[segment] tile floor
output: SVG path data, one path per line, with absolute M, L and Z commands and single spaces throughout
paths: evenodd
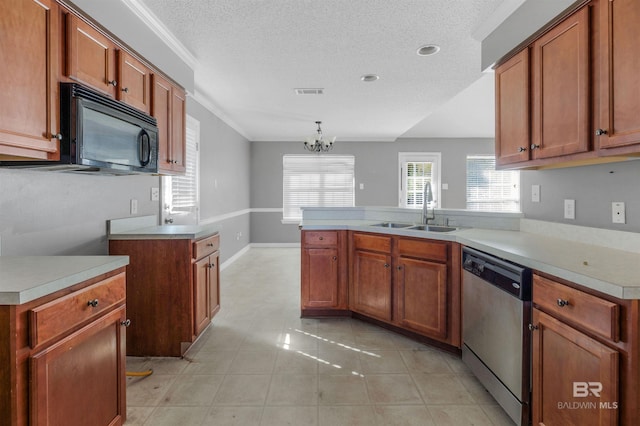
M 154 374 L 146 378 L 127 378 L 127 425 L 180 426 L 223 425 L 317 425 L 321 426 L 360 425 L 512 425 L 511 421 L 457 357 L 355 319 L 299 319 L 299 248 L 253 248 L 221 273 L 222 308 L 209 328 L 183 358 L 127 358 L 127 370 L 134 371 L 153 368 Z

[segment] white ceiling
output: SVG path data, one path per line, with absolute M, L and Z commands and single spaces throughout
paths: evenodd
M 521 0 L 141 0 L 155 20 L 179 41 L 178 45 L 194 58 L 196 97 L 205 100 L 219 116 L 251 141 L 299 141 L 315 132 L 315 120 L 321 120 L 325 135 L 336 136 L 338 140 L 389 141 L 402 137 L 493 137 L 493 78 L 491 73 L 480 79 L 480 42 Z M 422 58 L 415 53 L 419 46 L 434 43 L 442 48 L 437 55 Z M 324 88 L 324 95 L 296 95 L 293 88 Z M 377 73 L 381 79 L 370 83 L 359 81 L 362 74 Z

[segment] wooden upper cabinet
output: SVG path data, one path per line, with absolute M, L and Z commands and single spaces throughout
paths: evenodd
M 588 151 L 591 145 L 590 116 L 591 106 L 590 87 L 590 7 L 583 7 L 533 43 L 532 50 L 533 101 L 532 116 L 532 132 L 531 155 L 532 159 L 555 157 Z
M 186 156 L 186 98 L 183 90 L 158 74 L 152 74 L 152 92 L 151 113 L 157 120 L 159 131 L 159 167 L 161 173 L 172 174 L 181 174 L 185 172 L 186 168 L 185 160 Z
M 70 79 L 86 84 L 115 98 L 118 85 L 116 74 L 116 46 L 114 42 L 78 17 L 70 13 L 67 16 L 66 74 Z
M 126 103 L 147 113 L 151 112 L 151 95 L 150 91 L 151 87 L 151 70 L 141 62 L 122 49 L 117 51 L 118 63 L 118 76 L 119 82 L 117 88 L 117 98 Z
M 635 0 L 604 1 L 600 8 L 599 24 L 601 29 L 600 56 L 599 61 L 601 65 L 600 88 L 600 115 L 596 123 L 594 131 L 598 133 L 607 132 L 598 136 L 600 148 L 609 148 L 640 144 L 640 24 L 640 2 Z
M 530 94 L 529 51 L 527 48 L 496 68 L 495 72 L 496 118 L 496 161 L 498 165 L 504 165 L 522 162 L 529 160 L 530 137 L 529 133 L 530 121 Z
M 59 8 L 53 0 L 15 0 L 0 2 L 0 26 L 3 63 L 0 75 L 0 158 L 13 159 L 17 157 L 34 158 L 42 160 L 59 159 L 58 140 L 52 136 L 59 133 L 58 77 L 59 63 Z

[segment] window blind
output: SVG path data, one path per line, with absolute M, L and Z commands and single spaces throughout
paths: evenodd
M 520 176 L 518 171 L 499 171 L 495 170 L 495 157 L 483 155 L 467 156 L 466 205 L 468 210 L 508 212 L 516 212 L 520 211 Z
M 431 183 L 433 180 L 432 176 L 433 162 L 406 162 L 406 169 L 405 180 L 406 178 L 405 204 L 407 208 L 422 208 L 424 201 L 424 187 L 427 182 Z
M 283 155 L 283 220 L 302 220 L 301 207 L 354 207 L 354 174 L 355 156 L 319 155 Z
M 186 170 L 184 175 L 175 176 L 171 176 L 171 205 L 169 210 L 171 214 L 189 214 L 197 212 L 199 205 L 198 171 L 199 155 L 200 122 L 188 116 L 186 130 L 186 155 L 185 162 Z

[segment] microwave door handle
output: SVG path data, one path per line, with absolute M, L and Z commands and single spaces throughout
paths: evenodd
M 151 151 L 150 138 L 148 133 L 142 128 L 138 136 L 139 154 L 140 161 L 142 168 L 148 165 L 150 161 Z

